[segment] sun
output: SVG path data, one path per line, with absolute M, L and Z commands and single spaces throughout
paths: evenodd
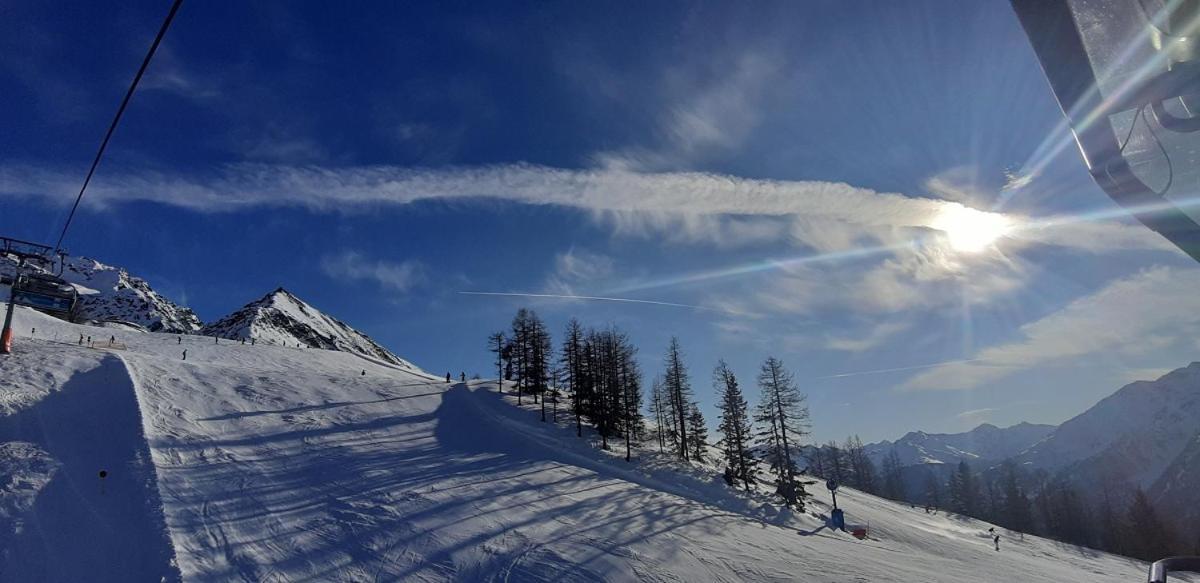
M 1008 233 L 1011 227 L 1011 221 L 1001 214 L 981 211 L 960 205 L 955 205 L 942 209 L 931 225 L 933 228 L 944 231 L 951 247 L 957 251 L 967 253 L 976 253 L 984 250 Z

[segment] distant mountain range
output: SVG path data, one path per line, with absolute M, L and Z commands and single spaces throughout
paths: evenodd
M 361 332 L 323 313 L 282 288 L 278 289 L 211 324 L 204 325 L 194 312 L 173 302 L 157 292 L 143 279 L 131 275 L 124 269 L 108 265 L 87 257 L 69 257 L 63 267 L 61 278 L 76 287 L 80 295 L 76 319 L 104 325 L 132 327 L 149 331 L 183 334 L 200 334 L 238 340 L 243 338 L 269 344 L 297 346 L 354 353 L 369 358 L 416 371 L 417 367 L 386 349 Z M 0 275 L 13 275 L 17 264 L 15 258 L 0 253 Z
M 1094 495 L 1107 491 L 1128 491 L 1138 487 L 1146 490 L 1156 504 L 1190 520 L 1200 519 L 1200 362 L 1194 362 L 1152 381 L 1137 381 L 1124 386 L 1085 411 L 1058 426 L 1023 423 L 1002 429 L 986 423 L 966 433 L 934 434 L 911 432 L 894 442 L 884 441 L 865 446 L 869 455 L 878 465 L 893 448 L 909 471 L 919 467 L 945 474 L 941 466 L 967 460 L 976 471 L 986 472 L 1008 457 L 1029 473 L 1042 471 L 1073 482 L 1081 491 Z
M 1004 428 L 985 423 L 967 432 L 959 433 L 928 433 L 921 431 L 911 432 L 893 442 L 885 440 L 865 446 L 867 454 L 877 466 L 881 465 L 884 457 L 894 448 L 903 465 L 930 464 L 955 464 L 963 460 L 970 462 L 1000 460 L 1018 455 L 1053 432 L 1056 426 L 1024 423 Z

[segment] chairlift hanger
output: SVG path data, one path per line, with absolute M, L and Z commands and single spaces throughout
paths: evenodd
M 1010 0 L 1013 7 L 1033 47 L 1093 179 L 1115 201 L 1146 226 L 1159 233 L 1196 260 L 1200 262 L 1200 224 L 1167 196 L 1176 171 L 1170 157 L 1145 112 L 1148 108 L 1161 131 L 1185 134 L 1200 131 L 1200 115 L 1175 115 L 1166 106 L 1173 101 L 1188 114 L 1199 109 L 1188 105 L 1200 105 L 1200 26 L 1200 0 L 1173 0 L 1159 6 L 1148 6 L 1148 0 L 1111 0 L 1087 3 L 1076 0 Z M 1134 111 L 1131 123 L 1136 125 L 1140 115 L 1168 163 L 1168 187 L 1156 192 L 1133 170 L 1129 156 L 1114 127 L 1112 116 Z M 1134 73 L 1116 87 L 1103 87 L 1096 68 L 1117 54 L 1115 69 L 1129 64 L 1119 60 L 1128 54 L 1143 60 L 1135 63 Z M 1140 34 L 1122 41 L 1138 46 L 1109 46 L 1104 54 L 1098 54 L 1095 39 L 1098 31 L 1128 29 L 1131 19 L 1141 23 Z M 1086 35 L 1092 35 L 1092 46 L 1085 41 Z M 1137 54 L 1153 53 L 1151 60 Z

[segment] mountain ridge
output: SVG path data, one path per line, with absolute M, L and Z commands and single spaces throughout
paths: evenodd
M 281 345 L 296 345 L 320 349 L 342 351 L 377 359 L 414 371 L 416 367 L 377 343 L 365 334 L 315 308 L 281 286 L 273 291 L 214 322 L 206 325 L 200 330 L 201 334 L 236 340 L 242 339 Z

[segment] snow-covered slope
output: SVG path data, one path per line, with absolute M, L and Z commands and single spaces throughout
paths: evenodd
M 415 370 L 412 364 L 397 356 L 381 346 L 362 333 L 336 319 L 326 315 L 281 287 L 216 322 L 203 327 L 202 334 L 231 339 L 251 339 L 268 344 L 288 346 L 301 346 L 354 353 L 406 368 Z
M 919 431 L 909 433 L 894 442 L 887 440 L 865 446 L 867 454 L 878 467 L 882 464 L 883 458 L 894 448 L 903 465 L 928 464 L 954 464 L 963 460 L 973 462 L 981 460 L 998 461 L 1018 454 L 1047 436 L 1056 428 L 1051 425 L 1032 424 L 1023 422 L 1006 428 L 1000 428 L 994 425 L 985 423 L 967 432 L 951 434 L 932 434 Z
M 10 553 L 0 553 L 0 573 L 32 573 L 51 562 L 93 581 L 157 580 L 146 575 L 201 581 L 841 581 L 960 583 L 966 581 L 1122 582 L 1144 580 L 1145 563 L 1002 531 L 1001 552 L 992 550 L 985 523 L 959 517 L 935 515 L 844 488 L 837 498 L 851 523 L 870 523 L 871 537 L 862 541 L 824 526 L 830 500 L 821 488 L 803 515 L 782 510 L 764 496 L 730 490 L 710 468 L 675 471 L 673 462 L 644 450 L 631 465 L 576 438 L 564 414 L 560 424 L 538 422 L 538 413 L 496 393 L 494 384 L 448 384 L 431 376 L 339 352 L 204 341 L 157 334 L 117 332 L 127 350 L 110 352 L 40 339 L 18 338 L 16 355 L 0 359 L 0 387 L 26 395 L 16 416 L 64 429 L 59 420 L 84 410 L 99 427 L 110 417 L 142 430 L 152 466 L 120 462 L 138 441 L 122 436 L 108 452 L 71 440 L 72 431 L 62 429 L 49 440 L 29 431 L 20 437 L 37 448 L 21 448 L 11 456 L 41 500 L 62 502 L 52 490 L 60 475 L 76 476 L 79 500 L 66 514 L 128 506 L 130 519 L 115 524 L 98 546 L 126 542 L 117 552 L 142 551 L 147 567 L 125 571 L 78 546 L 38 547 L 36 532 L 16 529 L 54 515 L 56 505 L 7 504 L 8 490 L 0 489 L 0 543 L 24 552 L 17 567 Z M 90 330 L 21 309 L 18 330 L 36 326 L 64 338 Z M 97 485 L 96 465 L 118 468 L 143 480 Z M 155 483 L 160 514 L 132 502 L 146 495 L 135 483 Z M 173 562 L 155 542 L 155 516 L 166 526 Z M 12 435 L 13 415 L 0 417 L 0 435 Z M 48 377 L 35 374 L 42 366 L 58 369 Z
M 62 273 L 63 279 L 76 286 L 80 293 L 78 313 L 81 319 L 95 321 L 113 321 L 131 323 L 151 331 L 190 333 L 200 329 L 202 323 L 190 309 L 178 305 L 156 292 L 145 280 L 131 275 L 124 269 L 107 265 L 85 257 L 68 257 Z M 16 262 L 12 257 L 0 253 L 0 274 L 9 275 L 15 272 Z
M 1189 442 L 1200 430 L 1200 362 L 1196 362 L 1151 381 L 1138 381 L 1125 386 L 1079 415 L 1063 423 L 1050 435 L 1016 458 L 1031 469 L 1044 468 L 1069 474 L 1075 477 L 1077 482 L 1098 486 L 1115 482 L 1149 487 L 1181 453 Z

